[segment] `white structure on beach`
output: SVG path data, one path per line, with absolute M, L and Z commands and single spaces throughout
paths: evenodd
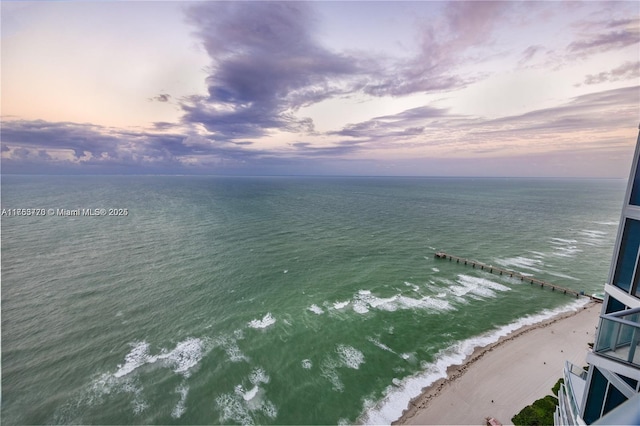
M 639 134 L 626 192 L 608 280 L 604 287 L 605 295 L 593 349 L 587 355 L 588 371 L 567 361 L 564 371 L 564 383 L 558 395 L 559 403 L 555 416 L 555 425 L 628 424 L 640 425 L 640 170 L 638 166 L 640 151 L 640 138 Z

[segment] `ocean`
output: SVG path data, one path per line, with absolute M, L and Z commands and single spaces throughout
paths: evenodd
M 626 182 L 619 180 L 401 178 L 143 176 L 1 176 L 2 347 L 2 424 L 323 424 L 388 423 L 396 419 L 421 388 L 443 376 L 448 366 L 459 362 L 477 346 L 487 344 L 515 328 L 582 305 L 584 300 L 434 257 L 436 250 L 533 275 L 558 285 L 589 293 L 601 291 L 607 278 Z

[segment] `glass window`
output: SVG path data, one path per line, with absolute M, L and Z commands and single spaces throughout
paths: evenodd
M 640 221 L 632 219 L 626 219 L 622 240 L 614 277 L 614 285 L 630 293 L 632 279 L 638 253 L 638 249 L 640 245 Z
M 609 295 L 605 313 L 612 313 L 621 311 L 626 309 L 626 308 L 625 304 L 624 304 L 613 297 Z
M 614 386 L 610 383 L 609 387 L 604 407 L 603 415 L 607 414 L 610 411 L 615 408 L 619 405 L 627 400 L 628 398 Z
M 629 203 L 633 205 L 640 205 L 640 167 L 637 167 L 636 170 Z
M 607 379 L 600 372 L 597 368 L 593 368 L 593 372 L 591 382 L 588 391 L 587 401 L 585 405 L 583 418 L 588 425 L 600 418 L 600 414 L 602 409 L 602 405 L 605 395 L 608 383 Z
M 618 378 L 619 377 L 632 387 L 633 389 L 637 389 L 638 383 L 638 381 L 632 378 L 631 378 L 618 374 Z

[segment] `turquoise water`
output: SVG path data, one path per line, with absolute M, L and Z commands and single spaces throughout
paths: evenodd
M 4 424 L 140 424 L 328 424 L 362 422 L 392 422 L 420 388 L 442 375 L 447 365 L 460 361 L 475 345 L 484 344 L 516 326 L 576 306 L 577 299 L 432 257 L 435 249 L 527 273 L 565 287 L 588 292 L 601 291 L 608 273 L 626 182 L 615 180 L 566 180 L 390 178 L 233 178 L 176 176 L 2 177 L 2 208 L 87 209 L 127 209 L 127 216 L 2 216 L 2 418 Z

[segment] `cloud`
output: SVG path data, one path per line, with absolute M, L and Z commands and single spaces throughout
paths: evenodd
M 151 101 L 164 102 L 169 102 L 171 95 L 164 93 L 162 93 L 154 97 L 150 98 Z
M 415 149 L 414 154 L 461 157 L 495 155 L 512 155 L 516 151 L 534 153 L 574 149 L 578 151 L 629 145 L 630 141 L 619 138 L 619 131 L 635 127 L 640 111 L 640 85 L 577 96 L 558 106 L 530 111 L 526 113 L 492 119 L 470 116 L 456 115 L 447 110 L 428 106 L 409 109 L 397 114 L 378 117 L 363 122 L 350 124 L 329 134 L 346 138 L 341 144 L 351 143 L 360 150 L 385 150 L 400 147 Z
M 236 144 L 220 142 L 193 134 L 139 132 L 108 128 L 93 125 L 63 122 L 47 122 L 40 120 L 4 120 L 2 134 L 3 140 L 2 157 L 3 163 L 38 162 L 63 165 L 138 167 L 145 169 L 152 167 L 160 167 L 168 169 L 178 169 L 196 163 L 200 166 L 213 161 L 241 162 L 250 160 L 269 154 L 264 151 L 244 148 Z
M 636 62 L 627 62 L 607 72 L 601 72 L 597 74 L 590 74 L 585 76 L 584 83 L 586 85 L 600 84 L 606 82 L 611 82 L 636 79 L 640 78 L 640 61 Z
M 621 49 L 636 44 L 640 43 L 640 18 L 624 19 L 612 21 L 601 21 L 583 24 L 586 30 L 583 39 L 570 43 L 567 49 L 569 53 L 580 56 L 585 56 L 598 53 Z
M 577 96 L 562 105 L 496 119 L 452 114 L 450 110 L 427 105 L 345 126 L 341 129 L 307 139 L 303 135 L 286 147 L 261 148 L 251 140 L 221 141 L 208 135 L 189 132 L 160 133 L 117 129 L 79 123 L 14 120 L 3 121 L 2 162 L 5 172 L 23 172 L 30 170 L 53 173 L 63 171 L 105 172 L 261 174 L 346 172 L 347 158 L 366 174 L 392 172 L 376 169 L 376 159 L 385 158 L 384 164 L 390 164 L 389 154 L 400 163 L 404 161 L 417 165 L 422 158 L 427 165 L 434 158 L 479 158 L 541 155 L 556 152 L 571 152 L 592 157 L 598 152 L 615 155 L 628 151 L 634 140 L 625 136 L 625 129 L 635 129 L 640 111 L 640 85 Z M 402 175 L 407 170 L 393 169 Z
M 425 93 L 447 91 L 461 88 L 477 80 L 479 77 L 464 77 L 455 72 L 460 66 L 472 60 L 476 61 L 485 59 L 476 51 L 490 42 L 495 28 L 511 6 L 508 2 L 448 2 L 446 6 L 443 19 L 435 19 L 424 24 L 419 28 L 420 51 L 413 57 L 386 68 L 378 70 L 373 82 L 365 85 L 364 92 L 373 96 L 401 96 L 417 93 Z
M 194 96 L 182 103 L 184 123 L 201 124 L 218 140 L 263 136 L 273 129 L 296 132 L 313 132 L 313 124 L 310 119 L 296 117 L 293 113 L 300 108 L 345 92 L 346 79 L 361 72 L 356 60 L 347 56 L 331 52 L 321 46 L 312 36 L 314 21 L 309 4 L 301 2 L 218 2 L 214 3 L 200 3 L 187 9 L 187 20 L 196 28 L 195 32 L 212 60 L 211 71 L 207 78 L 208 96 Z
M 544 49 L 544 47 L 540 45 L 534 45 L 527 47 L 522 53 L 521 58 L 519 62 L 519 65 L 523 65 L 530 61 L 537 53 Z

